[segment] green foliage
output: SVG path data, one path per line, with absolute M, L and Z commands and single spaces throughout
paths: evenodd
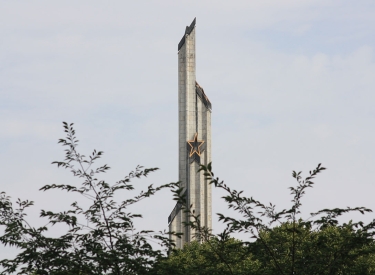
M 153 195 L 163 188 L 176 188 L 176 183 L 167 184 L 156 187 L 152 185 L 135 197 L 127 199 L 119 203 L 113 200 L 115 193 L 121 191 L 129 191 L 134 189 L 131 180 L 138 178 L 146 177 L 158 168 L 144 169 L 140 166 L 123 179 L 113 184 L 98 179 L 99 175 L 105 172 L 110 168 L 106 165 L 93 169 L 94 162 L 102 156 L 102 152 L 94 151 L 90 156 L 86 157 L 77 151 L 78 141 L 75 136 L 73 124 L 64 123 L 66 138 L 58 140 L 66 149 L 65 161 L 52 162 L 68 170 L 83 183 L 79 186 L 54 184 L 44 186 L 40 190 L 45 191 L 56 189 L 80 194 L 91 202 L 90 206 L 85 208 L 78 202 L 73 202 L 69 210 L 58 213 L 42 210 L 40 216 L 49 220 L 48 225 L 34 229 L 25 219 L 25 209 L 33 204 L 32 202 L 17 200 L 18 207 L 14 207 L 9 196 L 2 192 L 0 198 L 0 225 L 6 228 L 0 239 L 1 244 L 18 247 L 22 251 L 13 259 L 4 259 L 0 261 L 3 270 L 1 274 L 57 274 L 83 274 L 88 275 L 119 274 L 146 274 L 153 265 L 156 259 L 163 256 L 163 251 L 153 249 L 149 242 L 150 239 L 156 240 L 169 251 L 171 244 L 165 232 L 155 233 L 151 231 L 143 231 L 137 232 L 134 227 L 133 220 L 142 216 L 127 211 L 127 207 Z M 63 224 L 69 226 L 67 232 L 58 238 L 46 237 L 45 232 L 54 224 Z
M 306 191 L 314 185 L 313 179 L 326 168 L 319 165 L 303 180 L 300 172 L 292 172 L 297 183 L 295 187 L 290 187 L 292 202 L 290 209 L 277 210 L 275 205 L 262 203 L 251 197 L 245 197 L 242 191 L 233 190 L 214 176 L 211 165 L 201 167 L 207 181 L 227 193 L 223 198 L 228 207 L 239 213 L 240 219 L 218 213 L 220 219 L 226 226 L 224 231 L 216 235 L 212 234 L 211 229 L 200 226 L 200 216 L 195 214 L 194 205 L 187 205 L 181 188 L 177 188 L 179 183 L 172 183 L 155 187 L 151 185 L 138 195 L 120 202 L 114 201 L 115 193 L 134 190 L 131 180 L 146 177 L 158 168 L 145 169 L 140 166 L 123 179 L 111 185 L 98 177 L 110 168 L 105 165 L 93 169 L 95 161 L 102 156 L 102 152 L 94 151 L 90 156 L 86 157 L 77 151 L 78 142 L 72 124 L 64 123 L 66 138 L 58 141 L 66 148 L 65 160 L 53 163 L 68 170 L 81 180 L 81 185 L 55 184 L 43 186 L 40 190 L 45 191 L 53 189 L 76 193 L 92 203 L 87 207 L 83 207 L 81 202 L 73 202 L 68 210 L 60 212 L 41 210 L 40 216 L 49 220 L 45 226 L 35 228 L 26 221 L 26 209 L 32 206 L 34 202 L 17 200 L 14 205 L 10 198 L 4 192 L 0 193 L 0 224 L 4 229 L 4 234 L 0 236 L 0 241 L 3 245 L 16 246 L 21 252 L 13 259 L 2 259 L 0 265 L 3 269 L 0 274 L 67 275 L 139 274 L 166 275 L 204 274 L 236 275 L 248 274 L 259 275 L 269 274 L 286 275 L 352 275 L 356 274 L 375 275 L 375 220 L 367 224 L 360 222 L 340 222 L 344 214 L 352 212 L 366 213 L 372 211 L 364 207 L 323 209 L 305 216 L 301 213 L 302 199 Z M 174 234 L 180 238 L 180 233 L 169 232 L 135 231 L 133 220 L 142 216 L 128 211 L 128 207 L 155 194 L 164 188 L 171 189 L 177 201 L 190 218 L 186 223 L 195 233 L 196 240 L 180 250 L 173 249 L 174 245 L 169 239 L 167 234 Z M 46 237 L 46 232 L 55 224 L 67 225 L 68 230 L 58 238 Z M 154 249 L 149 243 L 150 239 L 158 241 L 165 251 Z M 244 241 L 234 240 L 232 235 L 242 233 Z M 165 255 L 169 251 L 169 258 Z
M 321 275 L 330 274 L 375 274 L 375 244 L 372 238 L 368 238 L 362 231 L 354 228 L 352 223 L 344 224 L 340 226 L 330 225 L 314 231 L 310 225 L 300 220 L 295 224 L 288 222 L 275 227 L 270 230 L 260 232 L 258 240 L 253 243 L 248 243 L 249 250 L 261 264 L 262 274 L 277 274 L 281 269 L 286 274 L 293 269 L 296 274 L 302 274 L 310 275 L 317 274 Z M 269 250 L 273 250 L 271 254 Z
M 226 224 L 226 229 L 216 236 L 211 233 L 210 229 L 201 226 L 199 215 L 195 214 L 194 205 L 187 205 L 180 189 L 173 191 L 176 198 L 190 218 L 186 225 L 190 226 L 195 232 L 195 236 L 198 241 L 209 243 L 212 238 L 216 238 L 219 244 L 224 245 L 234 233 L 241 233 L 245 240 L 241 243 L 246 249 L 249 257 L 255 261 L 256 266 L 260 265 L 259 274 L 279 274 L 283 275 L 290 274 L 375 274 L 374 267 L 374 238 L 375 220 L 367 224 L 360 222 L 340 223 L 339 218 L 346 213 L 357 212 L 362 214 L 373 211 L 364 207 L 323 209 L 307 216 L 301 214 L 302 199 L 307 189 L 314 186 L 314 178 L 325 169 L 320 164 L 303 180 L 300 172 L 293 171 L 292 175 L 298 183 L 295 187 L 290 187 L 292 198 L 292 204 L 289 209 L 277 210 L 273 203 L 264 204 L 252 197 L 245 197 L 242 191 L 233 190 L 218 178 L 214 176 L 211 164 L 200 168 L 209 183 L 226 192 L 226 195 L 222 197 L 227 204 L 229 208 L 239 213 L 241 218 L 218 214 L 219 220 Z M 228 274 L 237 274 L 225 250 L 213 250 L 218 260 L 226 266 Z M 218 263 L 212 262 L 213 267 Z
M 203 243 L 195 241 L 185 245 L 183 249 L 179 250 L 174 250 L 168 258 L 160 261 L 156 267 L 156 275 L 188 275 L 192 274 L 201 275 L 224 275 L 235 274 L 242 275 L 249 274 L 258 274 L 260 263 L 249 254 L 246 247 L 239 241 L 231 238 L 221 243 L 217 238 L 213 238 L 208 241 Z M 220 257 L 221 255 L 225 255 L 225 263 Z
M 174 274 L 179 275 L 196 274 L 201 275 L 216 274 L 231 275 L 250 274 L 254 275 L 275 274 L 281 274 L 279 270 L 285 271 L 285 274 L 293 274 L 289 272 L 294 265 L 294 274 L 315 275 L 343 274 L 348 275 L 375 275 L 375 244 L 373 240 L 365 236 L 353 227 L 351 223 L 340 226 L 328 226 L 316 231 L 300 220 L 294 225 L 290 223 L 284 223 L 269 230 L 260 232 L 260 237 L 254 242 L 244 242 L 231 238 L 224 241 L 214 237 L 203 243 L 196 241 L 185 245 L 183 249 L 173 251 L 169 258 L 161 260 L 155 267 L 154 275 L 165 275 Z M 294 263 L 292 256 L 292 247 L 295 247 Z M 297 232 L 293 240 L 293 231 Z M 268 249 L 273 250 L 271 254 Z

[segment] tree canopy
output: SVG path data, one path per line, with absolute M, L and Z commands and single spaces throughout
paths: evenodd
M 155 194 L 162 189 L 176 187 L 175 183 L 167 184 L 156 187 L 152 185 L 138 195 L 119 202 L 113 201 L 114 193 L 133 190 L 132 180 L 144 177 L 157 170 L 157 168 L 145 169 L 139 166 L 122 179 L 113 184 L 98 179 L 98 175 L 106 172 L 110 167 L 106 165 L 94 168 L 94 162 L 102 156 L 103 152 L 94 150 L 92 154 L 87 157 L 77 151 L 78 143 L 73 125 L 63 122 L 64 130 L 67 138 L 58 140 L 65 148 L 65 160 L 52 162 L 58 166 L 67 169 L 82 181 L 80 186 L 65 184 L 58 185 L 54 184 L 43 186 L 40 190 L 45 191 L 56 189 L 80 194 L 82 198 L 91 202 L 90 206 L 84 207 L 77 201 L 73 202 L 68 210 L 56 213 L 51 211 L 41 210 L 40 217 L 47 218 L 49 222 L 46 226 L 36 228 L 26 221 L 26 209 L 33 205 L 33 201 L 24 201 L 18 200 L 15 207 L 9 197 L 3 191 L 0 196 L 0 225 L 5 228 L 4 234 L 0 236 L 0 242 L 4 245 L 15 246 L 22 251 L 13 259 L 1 259 L 0 264 L 3 268 L 1 274 L 65 274 L 101 275 L 106 274 L 146 274 L 152 267 L 155 260 L 165 254 L 160 250 L 154 249 L 150 243 L 150 239 L 158 241 L 167 251 L 171 245 L 167 233 L 156 233 L 151 230 L 145 231 L 137 231 L 134 227 L 133 219 L 142 217 L 141 215 L 129 212 L 128 207 Z M 55 238 L 47 237 L 45 233 L 55 224 L 65 224 L 69 228 L 65 234 Z
M 231 238 L 224 242 L 219 241 L 217 238 L 213 238 L 208 241 L 202 243 L 195 241 L 185 245 L 182 249 L 174 250 L 169 257 L 161 260 L 155 267 L 155 274 L 160 275 L 173 275 L 171 274 L 180 275 L 196 274 L 199 275 L 223 275 L 236 274 L 240 275 L 251 274 L 258 274 L 260 266 L 260 262 L 251 255 L 241 241 Z M 225 260 L 221 258 L 225 256 Z
M 367 224 L 361 221 L 357 222 L 340 222 L 346 213 L 357 212 L 364 214 L 373 211 L 365 207 L 350 207 L 344 208 L 322 209 L 308 215 L 301 213 L 302 199 L 308 189 L 314 186 L 315 177 L 325 169 L 320 163 L 306 178 L 302 178 L 302 172 L 293 171 L 292 175 L 297 182 L 296 186 L 289 187 L 292 197 L 290 208 L 278 210 L 273 203 L 265 204 L 251 197 L 246 197 L 243 191 L 233 190 L 213 174 L 211 163 L 207 167 L 202 165 L 200 170 L 204 173 L 208 182 L 218 188 L 225 191 L 226 195 L 222 197 L 230 209 L 232 209 L 240 214 L 240 218 L 236 218 L 222 214 L 218 214 L 219 218 L 226 226 L 224 231 L 216 235 L 212 234 L 211 229 L 200 226 L 199 215 L 195 214 L 194 205 L 186 205 L 185 199 L 181 194 L 181 190 L 174 191 L 178 201 L 184 206 L 184 210 L 190 216 L 190 220 L 187 224 L 195 230 L 195 236 L 198 241 L 209 243 L 213 239 L 221 245 L 225 246 L 233 233 L 240 233 L 243 237 L 241 251 L 248 251 L 243 257 L 255 260 L 256 265 L 260 264 L 259 274 L 375 274 L 374 267 L 374 239 L 375 219 Z M 225 249 L 214 249 L 218 260 L 225 264 L 228 274 L 237 274 L 236 267 L 230 263 L 228 254 Z M 253 273 L 257 274 L 254 269 Z
M 201 166 L 200 172 L 204 174 L 208 183 L 226 192 L 223 201 L 232 209 L 240 214 L 238 218 L 218 213 L 219 220 L 225 224 L 225 231 L 215 235 L 210 228 L 201 227 L 199 215 L 195 214 L 194 205 L 187 205 L 178 183 L 170 183 L 155 187 L 151 185 L 137 195 L 119 202 L 114 200 L 115 193 L 134 190 L 133 180 L 145 177 L 158 169 L 138 167 L 122 179 L 112 184 L 98 178 L 110 168 L 106 165 L 94 167 L 95 161 L 103 156 L 103 152 L 94 150 L 88 157 L 78 152 L 78 142 L 72 124 L 64 123 L 65 138 L 58 141 L 65 149 L 65 160 L 52 163 L 68 170 L 81 181 L 81 185 L 55 184 L 43 186 L 40 190 L 47 191 L 55 189 L 80 194 L 82 199 L 90 201 L 89 206 L 83 206 L 82 201 L 74 201 L 66 211 L 58 212 L 41 210 L 40 217 L 48 219 L 47 226 L 35 227 L 26 220 L 26 210 L 33 205 L 32 201 L 18 199 L 15 203 L 4 191 L 0 195 L 0 225 L 4 231 L 0 238 L 0 242 L 5 246 L 16 246 L 20 252 L 14 259 L 0 259 L 1 274 L 102 275 L 144 274 L 157 275 L 211 274 L 232 275 L 253 274 L 304 275 L 333 275 L 375 274 L 375 249 L 374 238 L 375 220 L 368 223 L 347 221 L 342 223 L 344 214 L 352 212 L 367 213 L 373 211 L 364 207 L 355 207 L 323 209 L 307 215 L 301 212 L 302 200 L 306 191 L 313 186 L 315 177 L 326 169 L 320 164 L 303 179 L 300 171 L 291 173 L 297 183 L 290 189 L 292 197 L 290 208 L 278 210 L 273 203 L 265 204 L 251 197 L 246 197 L 243 191 L 234 190 L 214 175 L 211 163 L 207 166 Z M 191 227 L 195 233 L 195 241 L 178 250 L 169 238 L 169 233 L 181 238 L 181 233 L 171 232 L 155 232 L 151 230 L 137 231 L 134 226 L 134 219 L 141 218 L 141 214 L 129 212 L 128 207 L 155 194 L 162 189 L 171 189 L 175 199 L 190 218 L 185 225 Z M 46 233 L 55 224 L 67 225 L 68 230 L 59 237 L 48 237 Z M 159 242 L 160 249 L 149 244 L 151 240 Z M 233 234 L 241 234 L 242 240 L 233 239 Z
M 254 242 L 245 243 L 234 239 L 220 240 L 214 237 L 202 243 L 196 241 L 185 245 L 183 249 L 173 251 L 169 257 L 162 260 L 155 267 L 157 275 L 168 274 L 184 275 L 191 274 L 204 275 L 212 274 L 235 275 L 246 274 L 258 275 L 267 274 L 281 274 L 322 275 L 337 274 L 354 275 L 359 274 L 366 275 L 375 274 L 375 242 L 354 228 L 351 223 L 340 226 L 331 225 L 315 231 L 309 226 L 300 221 L 294 226 L 290 223 L 284 223 L 269 230 L 260 232 L 261 237 Z M 293 257 L 292 247 L 295 248 Z M 295 233 L 293 241 L 293 230 Z M 293 273 L 291 273 L 293 264 Z M 271 254 L 268 249 L 272 250 Z

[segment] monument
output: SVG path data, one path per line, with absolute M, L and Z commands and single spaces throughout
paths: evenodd
M 190 26 L 186 27 L 185 33 L 178 45 L 178 90 L 179 144 L 179 178 L 180 186 L 186 199 L 187 205 L 191 205 L 196 214 L 200 216 L 200 222 L 202 226 L 212 228 L 212 203 L 211 192 L 212 188 L 205 179 L 202 173 L 197 173 L 200 164 L 207 165 L 211 160 L 211 113 L 212 107 L 210 102 L 203 89 L 196 80 L 196 49 L 195 45 L 196 39 L 196 19 L 194 19 Z M 182 238 L 178 238 L 171 236 L 175 241 L 177 248 L 182 248 L 184 244 L 193 240 L 195 235 L 192 228 L 182 223 L 188 221 L 188 214 L 184 212 L 180 205 L 176 204 L 168 219 L 169 226 L 169 230 L 183 234 Z

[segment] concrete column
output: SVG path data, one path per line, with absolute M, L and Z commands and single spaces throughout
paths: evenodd
M 184 36 L 179 44 L 178 61 L 178 97 L 179 131 L 179 180 L 186 195 L 188 207 L 192 204 L 196 215 L 200 215 L 201 225 L 211 228 L 212 224 L 211 209 L 211 188 L 204 179 L 204 177 L 201 173 L 197 173 L 200 163 L 206 165 L 211 161 L 211 111 L 206 102 L 197 93 L 196 75 L 195 18 L 193 22 L 186 30 Z M 177 248 L 182 248 L 184 243 L 192 241 L 196 233 L 189 228 L 185 228 L 186 215 L 181 208 L 171 223 L 170 228 L 178 232 L 184 233 L 184 237 L 176 240 Z M 192 140 L 197 132 L 199 140 L 204 140 L 205 151 L 201 154 L 199 163 L 190 158 L 187 148 L 187 142 Z

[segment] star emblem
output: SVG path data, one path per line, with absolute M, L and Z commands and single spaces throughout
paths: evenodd
M 199 156 L 200 157 L 202 151 L 203 151 L 201 147 L 204 143 L 204 141 L 202 140 L 198 140 L 198 133 L 195 133 L 194 138 L 193 140 L 187 141 L 188 145 L 188 147 L 190 150 L 189 157 L 191 157 L 195 154 Z M 189 147 L 190 145 L 190 148 Z

